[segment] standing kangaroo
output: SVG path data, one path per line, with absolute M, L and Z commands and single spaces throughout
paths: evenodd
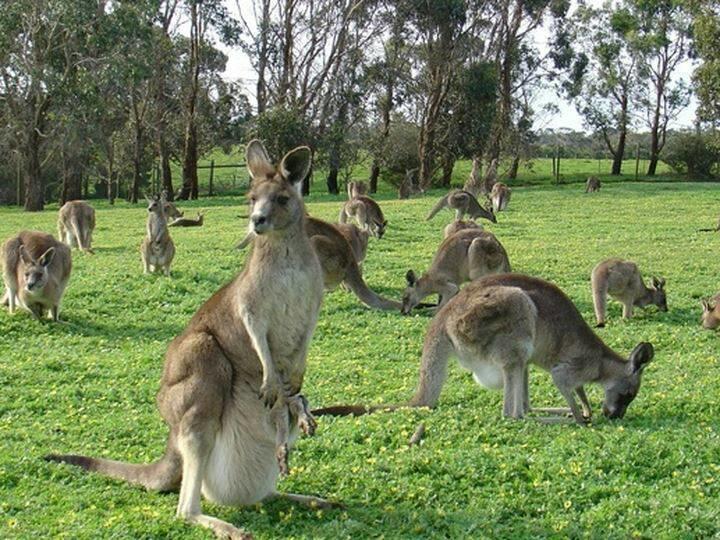
M 145 274 L 162 270 L 166 276 L 170 276 L 170 266 L 175 254 L 175 247 L 168 230 L 168 224 L 166 210 L 167 200 L 156 195 L 151 199 L 147 198 L 148 206 L 147 234 L 141 245 L 141 253 Z
M 418 279 L 412 269 L 407 272 L 406 277 L 408 286 L 404 292 L 401 312 L 406 315 L 427 296 L 436 293 L 440 295 L 438 309 L 442 307 L 459 292 L 461 284 L 488 274 L 510 272 L 511 268 L 505 249 L 492 233 L 480 230 L 469 229 L 455 233 L 444 240 L 439 247 L 428 271 Z
M 596 265 L 591 274 L 591 284 L 597 327 L 605 326 L 607 294 L 623 303 L 623 318 L 632 318 L 634 306 L 644 308 L 653 303 L 662 311 L 668 312 L 665 287 L 666 279 L 653 277 L 650 288 L 645 285 L 637 265 L 632 262 L 619 259 L 608 259 Z
M 309 417 L 306 400 L 299 395 L 304 376 L 308 346 L 316 324 L 321 303 L 323 282 L 320 264 L 305 230 L 305 210 L 297 190 L 310 167 L 311 155 L 308 147 L 300 147 L 288 153 L 277 168 L 272 166 L 260 141 L 250 142 L 245 155 L 253 180 L 250 195 L 250 218 L 256 238 L 246 267 L 234 280 L 215 293 L 193 317 L 185 330 L 168 347 L 157 405 L 170 430 L 165 455 L 154 464 L 138 465 L 73 455 L 48 456 L 49 460 L 69 463 L 158 491 L 180 490 L 177 516 L 209 528 L 222 538 L 250 538 L 246 532 L 201 512 L 201 492 L 208 500 L 227 505 L 251 505 L 269 497 L 279 496 L 275 489 L 281 466 L 278 461 L 278 439 L 296 437 L 298 417 L 278 431 L 279 421 L 301 414 Z M 328 502 L 314 497 L 286 494 L 286 498 L 309 505 L 327 506 Z
M 586 185 L 585 193 L 590 193 L 599 191 L 601 187 L 601 182 L 599 178 L 595 176 L 591 176 L 587 178 Z
M 455 220 L 462 220 L 466 214 L 472 219 L 480 217 L 487 219 L 493 223 L 497 223 L 497 220 L 491 208 L 487 209 L 483 208 L 472 194 L 466 191 L 456 189 L 451 191 L 439 200 L 431 210 L 425 220 L 431 220 L 442 208 L 454 209 L 456 212 Z
M 720 326 L 720 294 L 716 294 L 714 297 L 701 300 L 701 304 L 703 309 L 701 319 L 701 323 L 703 328 L 712 330 Z
M 347 187 L 348 199 L 352 199 L 361 196 L 367 195 L 368 189 L 368 185 L 361 181 L 352 181 L 347 183 Z
M 543 280 L 518 274 L 502 274 L 483 277 L 469 284 L 434 317 L 425 337 L 418 385 L 414 396 L 407 405 L 413 407 L 435 407 L 447 377 L 447 366 L 450 355 L 456 356 L 462 367 L 472 372 L 476 382 L 490 388 L 504 389 L 503 416 L 520 419 L 531 410 L 528 389 L 528 365 L 532 362 L 550 373 L 554 383 L 566 400 L 575 421 L 583 425 L 591 418 L 591 407 L 584 390 L 584 384 L 597 383 L 604 388 L 603 414 L 610 419 L 622 418 L 639 390 L 643 370 L 654 354 L 653 346 L 647 342 L 637 345 L 627 360 L 606 346 L 587 324 L 570 299 L 556 286 Z M 312 411 L 316 415 L 359 415 L 398 406 L 341 405 Z M 581 399 L 582 411 L 575 401 L 574 393 Z
M 34 231 L 22 231 L 18 235 L 7 240 L 2 246 L 1 255 L 5 292 L 2 303 L 8 305 L 10 313 L 14 312 L 17 302 L 39 320 L 46 313 L 55 321 L 59 320 L 60 303 L 69 279 L 72 267 L 71 251 L 66 245 L 56 240 L 51 235 Z
M 339 219 L 339 223 L 347 223 L 349 218 L 354 218 L 361 229 L 368 230 L 375 237 L 379 239 L 384 235 L 388 222 L 384 217 L 383 213 L 378 203 L 369 197 L 363 195 L 359 195 L 348 200 L 343 206 L 340 212 Z
M 92 234 L 96 224 L 94 208 L 84 201 L 67 201 L 60 209 L 58 215 L 58 239 L 63 242 L 71 248 L 76 247 L 84 252 L 93 253 L 92 246 Z
M 510 188 L 504 182 L 496 182 L 493 186 L 489 196 L 495 213 L 506 210 L 510 200 L 511 192 Z

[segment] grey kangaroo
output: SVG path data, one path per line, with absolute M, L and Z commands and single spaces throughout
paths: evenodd
M 425 219 L 430 220 L 439 212 L 444 208 L 455 210 L 456 214 L 456 220 L 461 220 L 467 214 L 472 220 L 481 217 L 486 219 L 494 223 L 498 223 L 492 208 L 487 209 L 483 208 L 472 194 L 466 191 L 456 189 L 451 191 L 437 202 Z
M 164 457 L 147 466 L 73 455 L 51 455 L 46 459 L 68 463 L 158 491 L 180 490 L 177 515 L 187 521 L 211 528 L 220 538 L 247 539 L 250 535 L 226 522 L 202 513 L 201 494 L 213 502 L 228 505 L 251 505 L 277 494 L 276 485 L 281 468 L 283 436 L 291 443 L 304 419 L 295 415 L 309 417 L 306 402 L 300 393 L 305 372 L 307 351 L 319 313 L 323 290 L 321 266 L 305 230 L 305 209 L 297 189 L 310 167 L 311 155 L 308 147 L 299 147 L 285 155 L 277 168 L 272 166 L 260 141 L 250 142 L 245 155 L 253 180 L 250 195 L 250 218 L 256 239 L 245 268 L 235 279 L 215 293 L 195 314 L 186 328 L 168 347 L 157 405 L 170 430 Z M 310 505 L 327 506 L 327 501 L 309 496 L 285 494 L 288 499 Z M 278 424 L 289 417 L 289 425 Z
M 610 419 L 622 418 L 639 391 L 643 370 L 653 357 L 654 351 L 651 343 L 639 343 L 626 359 L 606 346 L 587 324 L 572 302 L 558 287 L 544 280 L 517 274 L 487 275 L 471 283 L 441 309 L 431 322 L 424 341 L 419 380 L 415 394 L 406 406 L 413 407 L 435 407 L 447 377 L 447 367 L 450 356 L 456 356 L 462 367 L 472 372 L 476 382 L 490 388 L 504 389 L 503 416 L 513 418 L 521 418 L 531 411 L 528 390 L 528 366 L 532 363 L 550 372 L 554 383 L 567 402 L 571 414 L 578 424 L 585 424 L 591 417 L 591 407 L 584 390 L 584 384 L 597 383 L 604 388 L 603 414 Z M 339 405 L 312 411 L 316 415 L 359 415 L 398 406 Z M 576 404 L 575 395 L 580 398 L 582 409 Z
M 76 247 L 84 252 L 93 253 L 92 246 L 92 234 L 96 224 L 95 211 L 89 204 L 84 201 L 67 201 L 60 209 L 58 215 L 58 239 L 63 242 L 71 248 Z

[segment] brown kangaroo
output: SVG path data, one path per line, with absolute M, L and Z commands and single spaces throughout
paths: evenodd
M 587 178 L 585 192 L 587 193 L 598 192 L 601 187 L 601 183 L 600 179 L 595 176 L 591 176 Z
M 701 300 L 701 304 L 703 309 L 701 319 L 702 326 L 706 329 L 714 329 L 720 326 L 720 293 L 710 298 Z
M 92 246 L 92 234 L 96 224 L 94 208 L 84 201 L 67 201 L 60 209 L 58 215 L 58 239 L 63 242 L 71 248 L 76 247 L 84 252 L 93 253 Z
M 401 312 L 406 315 L 427 296 L 436 293 L 440 295 L 438 309 L 445 305 L 449 300 L 459 292 L 461 284 L 489 274 L 510 272 L 511 270 L 507 254 L 503 246 L 492 233 L 480 230 L 470 229 L 455 233 L 441 242 L 429 269 L 418 279 L 412 269 L 406 273 L 407 287 L 404 293 Z
M 288 153 L 277 168 L 272 166 L 260 141 L 252 141 L 247 147 L 246 158 L 253 181 L 250 194 L 251 220 L 256 239 L 246 267 L 234 280 L 215 293 L 197 312 L 183 332 L 168 346 L 157 406 L 170 431 L 164 456 L 153 464 L 137 465 L 102 459 L 71 455 L 48 455 L 49 460 L 69 463 L 158 491 L 180 490 L 177 516 L 209 528 L 222 538 L 249 538 L 248 534 L 230 524 L 201 512 L 201 493 L 212 502 L 229 505 L 251 505 L 269 497 L 278 496 L 276 485 L 280 470 L 278 441 L 285 430 L 291 443 L 303 418 L 296 418 L 279 431 L 278 422 L 300 413 L 309 416 L 304 398 L 299 395 L 304 376 L 308 346 L 316 324 L 322 297 L 322 276 L 320 264 L 306 233 L 304 205 L 297 188 L 310 167 L 311 153 L 308 147 L 300 147 Z M 310 505 L 328 506 L 326 500 L 292 494 L 283 496 Z
M 48 234 L 34 231 L 22 231 L 16 236 L 9 239 L 2 245 L 1 258 L 5 291 L 2 303 L 8 305 L 10 314 L 14 313 L 15 308 L 18 303 L 39 321 L 46 313 L 56 323 L 59 319 L 60 304 L 69 279 L 72 267 L 71 249 Z
M 453 209 L 456 211 L 456 220 L 461 220 L 467 214 L 472 220 L 481 217 L 487 219 L 494 223 L 498 222 L 491 208 L 487 209 L 483 208 L 472 194 L 466 191 L 456 189 L 450 191 L 448 194 L 441 198 L 431 210 L 425 220 L 431 219 L 444 208 Z
M 473 229 L 474 230 L 484 230 L 483 226 L 480 224 L 470 220 L 457 220 L 449 223 L 444 229 L 444 238 L 447 238 L 453 234 L 463 230 Z
M 662 311 L 668 311 L 665 288 L 665 279 L 653 277 L 650 288 L 645 285 L 637 265 L 633 262 L 620 259 L 608 259 L 597 264 L 591 273 L 591 285 L 595 312 L 598 328 L 605 325 L 607 294 L 619 300 L 623 305 L 623 318 L 632 318 L 634 306 L 644 308 L 653 303 Z
M 168 230 L 167 212 L 167 203 L 176 208 L 172 204 L 167 202 L 164 198 L 156 195 L 151 199 L 146 197 L 148 204 L 147 234 L 142 243 L 140 249 L 145 274 L 162 270 L 166 276 L 170 276 L 170 266 L 175 256 L 175 247 Z
M 495 213 L 506 210 L 510 200 L 511 194 L 511 190 L 504 182 L 496 182 L 493 186 L 489 196 Z
M 606 346 L 587 324 L 572 302 L 558 287 L 544 280 L 517 274 L 488 275 L 471 283 L 441 309 L 431 322 L 425 338 L 418 385 L 415 394 L 406 406 L 413 407 L 435 407 L 447 377 L 447 365 L 450 356 L 456 356 L 462 367 L 472 372 L 475 381 L 489 388 L 504 389 L 503 416 L 519 419 L 531 411 L 528 390 L 528 365 L 532 362 L 550 373 L 554 383 L 567 402 L 574 419 L 578 424 L 585 424 L 591 416 L 590 404 L 584 391 L 584 385 L 592 382 L 602 385 L 605 395 L 602 410 L 607 418 L 622 418 L 639 391 L 642 372 L 655 353 L 651 344 L 642 342 L 631 352 L 627 360 Z M 312 411 L 316 415 L 360 415 L 383 409 L 394 409 L 398 406 L 341 405 Z M 575 401 L 574 394 L 580 398 L 582 411 Z
M 369 197 L 363 195 L 359 195 L 352 198 L 345 203 L 340 211 L 339 220 L 340 223 L 347 223 L 349 218 L 354 218 L 361 229 L 368 230 L 375 237 L 379 239 L 384 235 L 388 222 L 384 217 L 383 213 L 378 203 Z

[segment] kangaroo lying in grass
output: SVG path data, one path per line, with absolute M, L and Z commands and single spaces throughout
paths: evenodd
M 591 408 L 583 386 L 589 383 L 601 384 L 605 394 L 602 410 L 607 418 L 622 418 L 639 391 L 643 370 L 654 355 L 652 344 L 640 342 L 626 359 L 606 346 L 587 324 L 572 302 L 558 287 L 544 280 L 517 274 L 501 274 L 486 276 L 470 283 L 441 309 L 431 322 L 424 341 L 419 380 L 415 394 L 406 407 L 435 407 L 447 377 L 447 365 L 450 356 L 456 356 L 462 367 L 472 372 L 476 382 L 490 388 L 504 389 L 503 416 L 513 418 L 521 418 L 531 411 L 528 390 L 528 366 L 534 364 L 550 372 L 554 383 L 567 402 L 571 414 L 578 424 L 584 424 L 591 418 Z M 360 415 L 379 410 L 393 409 L 399 406 L 340 405 L 312 411 L 316 415 Z M 575 395 L 580 398 L 582 409 L 576 404 Z M 534 409 L 556 412 L 558 409 Z
M 94 208 L 84 201 L 67 201 L 60 209 L 58 215 L 58 239 L 63 242 L 71 248 L 76 247 L 84 252 L 93 253 L 92 248 L 92 234 L 96 224 Z
M 445 239 L 439 247 L 429 269 L 418 279 L 412 269 L 406 273 L 407 287 L 403 296 L 401 313 L 407 314 L 426 297 L 435 293 L 440 295 L 438 309 L 445 305 L 449 300 L 459 292 L 461 284 L 492 273 L 504 273 L 512 271 L 505 249 L 492 233 L 474 229 L 467 229 L 456 233 Z
M 598 328 L 605 325 L 607 295 L 614 297 L 623 304 L 623 318 L 632 318 L 634 306 L 643 308 L 651 304 L 655 305 L 662 311 L 668 311 L 665 288 L 665 279 L 653 277 L 650 288 L 645 285 L 637 265 L 632 262 L 619 259 L 608 259 L 597 264 L 591 273 L 591 285 L 595 312 Z
M 306 400 L 300 395 L 309 343 L 317 321 L 323 292 L 321 266 L 305 231 L 305 210 L 298 189 L 310 166 L 311 155 L 308 147 L 300 147 L 288 153 L 277 168 L 272 166 L 259 140 L 247 146 L 246 159 L 253 178 L 251 194 L 251 223 L 257 237 L 245 268 L 232 282 L 220 289 L 199 309 L 183 332 L 168 347 L 157 405 L 170 430 L 165 455 L 154 464 L 138 465 L 76 455 L 50 455 L 48 460 L 68 463 L 159 491 L 180 490 L 177 515 L 189 522 L 211 528 L 220 538 L 245 539 L 251 536 L 230 524 L 201 512 L 201 492 L 208 500 L 225 505 L 250 505 L 277 495 L 276 482 L 286 460 L 287 445 L 296 437 L 298 424 L 309 432 L 313 427 Z M 313 506 L 328 507 L 328 502 L 315 497 L 287 494 L 281 496 Z
M 472 220 L 481 217 L 487 219 L 494 223 L 498 222 L 491 208 L 487 209 L 483 208 L 472 194 L 466 191 L 454 189 L 440 199 L 432 209 L 425 220 L 430 220 L 439 212 L 444 208 L 455 210 L 456 214 L 456 220 L 461 220 L 467 214 Z
M 204 213 L 198 212 L 198 217 L 194 219 L 192 218 L 179 217 L 174 219 L 168 223 L 168 227 L 195 227 L 202 226 L 204 222 Z
M 17 302 L 39 320 L 46 314 L 54 321 L 58 322 L 60 304 L 69 279 L 72 267 L 71 249 L 48 234 L 34 231 L 22 231 L 16 236 L 9 239 L 2 245 L 1 258 L 5 291 L 2 301 L 3 305 L 8 305 L 10 313 L 14 313 Z

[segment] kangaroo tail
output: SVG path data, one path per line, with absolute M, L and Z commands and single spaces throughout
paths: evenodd
M 441 210 L 446 207 L 448 203 L 447 199 L 447 195 L 440 199 L 430 211 L 426 218 L 426 221 L 430 220 Z
M 61 455 L 51 454 L 44 457 L 45 461 L 70 464 L 91 472 L 97 472 L 109 477 L 126 481 L 132 484 L 143 486 L 147 489 L 157 491 L 169 491 L 176 490 L 180 484 L 182 469 L 181 458 L 176 452 L 169 450 L 159 461 L 149 464 L 134 464 L 106 459 L 89 457 L 78 455 Z
M 314 416 L 360 416 L 373 413 L 379 411 L 393 411 L 406 405 L 377 405 L 373 406 L 357 405 L 336 405 L 333 406 L 315 409 L 311 411 Z
M 347 269 L 344 282 L 361 301 L 370 307 L 377 309 L 399 311 L 402 307 L 401 303 L 396 301 L 387 299 L 377 294 L 368 287 L 364 280 L 357 264 L 353 259 Z

